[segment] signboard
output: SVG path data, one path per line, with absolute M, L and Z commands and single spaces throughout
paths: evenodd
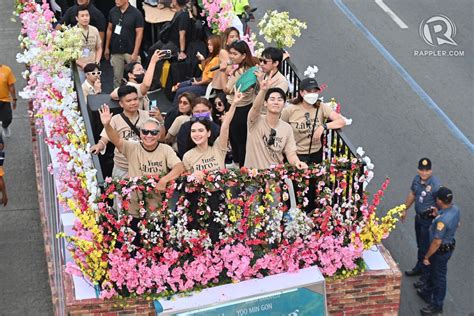
M 260 279 L 253 279 L 233 284 L 228 284 L 206 289 L 184 297 L 176 296 L 171 300 L 154 301 L 156 315 L 197 316 L 234 316 L 281 315 L 296 316 L 309 315 L 313 316 L 326 315 L 325 280 L 317 267 L 311 267 L 292 273 L 284 273 L 270 276 Z

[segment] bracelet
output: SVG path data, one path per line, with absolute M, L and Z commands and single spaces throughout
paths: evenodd
M 324 130 L 327 130 L 328 128 L 326 123 L 323 123 L 322 126 Z

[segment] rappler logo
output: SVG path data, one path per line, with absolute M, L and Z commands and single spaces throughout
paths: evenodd
M 419 31 L 420 35 L 428 45 L 436 47 L 446 44 L 457 46 L 457 44 L 454 40 L 456 33 L 456 27 L 454 23 L 447 17 L 443 15 L 436 15 L 422 21 L 420 25 Z

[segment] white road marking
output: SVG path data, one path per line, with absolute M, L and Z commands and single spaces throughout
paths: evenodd
M 383 11 L 387 13 L 398 26 L 402 29 L 407 29 L 408 27 L 382 0 L 375 0 L 375 2 Z

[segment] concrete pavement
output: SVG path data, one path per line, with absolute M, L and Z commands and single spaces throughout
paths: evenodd
M 51 294 L 48 279 L 48 274 L 44 252 L 44 246 L 38 209 L 38 201 L 31 141 L 31 135 L 26 101 L 19 98 L 17 110 L 13 113 L 12 136 L 4 139 L 6 156 L 4 167 L 6 174 L 5 178 L 9 200 L 7 207 L 0 207 L 0 315 L 52 315 Z M 19 23 L 10 22 L 13 10 L 13 1 L 1 1 L 0 6 L 0 31 L 2 42 L 0 49 L 0 63 L 9 65 L 14 72 L 17 79 L 16 87 L 18 92 L 25 84 L 21 76 L 24 66 L 16 63 L 15 55 L 19 50 L 18 36 L 20 29 Z

